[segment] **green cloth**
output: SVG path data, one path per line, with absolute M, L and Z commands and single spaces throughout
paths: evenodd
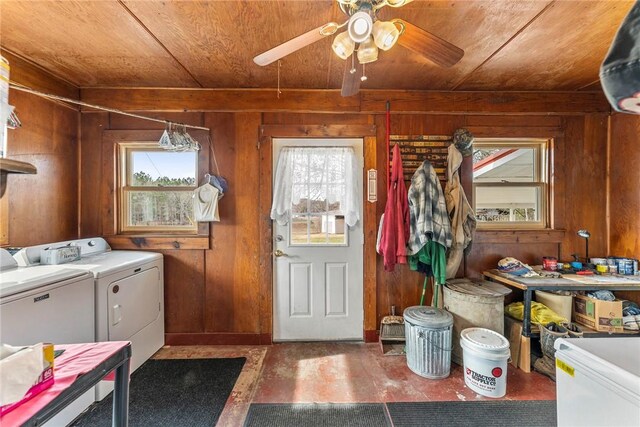
M 446 249 L 444 246 L 437 242 L 430 240 L 415 254 L 409 256 L 409 265 L 411 270 L 423 272 L 434 277 L 436 282 L 440 284 L 444 284 L 446 280 Z M 425 264 L 422 266 L 419 264 Z

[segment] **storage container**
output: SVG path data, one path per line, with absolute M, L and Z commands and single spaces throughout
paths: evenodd
M 510 355 L 509 341 L 502 335 L 490 330 L 482 328 L 469 328 L 462 331 L 461 336 L 461 344 L 463 351 L 465 384 L 477 393 L 484 396 L 497 398 L 502 397 L 506 394 L 507 374 L 507 365 Z
M 460 365 L 462 364 L 462 349 L 460 345 L 460 334 L 463 329 L 474 327 L 479 327 L 488 329 L 504 335 L 504 296 L 511 293 L 510 289 L 502 285 L 488 281 L 464 279 L 447 280 L 443 293 L 444 308 L 452 314 L 454 319 L 452 343 L 452 361 Z
M 447 378 L 450 373 L 453 317 L 450 313 L 444 310 L 428 306 L 413 306 L 404 310 L 407 364 L 413 372 L 423 377 L 433 379 Z
M 536 290 L 535 293 L 535 297 L 536 301 L 543 304 L 560 316 L 568 320 L 566 321 L 571 321 L 573 298 L 570 292 L 563 290 L 563 294 L 559 294 L 551 292 Z
M 623 332 L 622 315 L 622 301 L 617 299 L 614 301 L 605 301 L 596 299 L 583 295 L 576 295 L 574 298 L 574 321 L 582 325 L 601 332 L 610 332 L 619 333 Z

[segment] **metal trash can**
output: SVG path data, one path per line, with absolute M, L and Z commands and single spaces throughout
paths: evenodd
M 448 377 L 450 373 L 452 343 L 453 315 L 444 310 L 428 306 L 413 306 L 404 310 L 407 364 L 413 372 L 423 377 L 433 379 L 439 379 Z
M 463 365 L 463 352 L 460 343 L 460 334 L 463 329 L 474 327 L 479 327 L 489 329 L 504 336 L 504 299 L 512 290 L 499 284 L 480 280 L 463 278 L 448 280 L 443 289 L 443 298 L 444 308 L 453 315 L 452 362 Z

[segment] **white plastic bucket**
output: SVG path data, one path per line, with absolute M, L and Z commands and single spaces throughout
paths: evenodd
M 460 343 L 463 350 L 463 360 L 465 384 L 477 393 L 484 396 L 496 398 L 502 397 L 506 394 L 507 374 L 507 364 L 510 357 L 509 342 L 504 336 L 491 330 L 482 328 L 467 328 L 461 332 L 461 339 Z

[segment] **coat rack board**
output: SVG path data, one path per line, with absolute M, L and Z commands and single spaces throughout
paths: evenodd
M 442 183 L 446 182 L 448 148 L 453 139 L 451 135 L 420 135 L 416 136 L 398 135 L 390 135 L 390 144 L 389 161 L 392 162 L 392 152 L 394 144 L 398 144 L 400 150 L 405 181 L 410 182 L 415 170 L 422 164 L 424 160 L 429 160 Z

